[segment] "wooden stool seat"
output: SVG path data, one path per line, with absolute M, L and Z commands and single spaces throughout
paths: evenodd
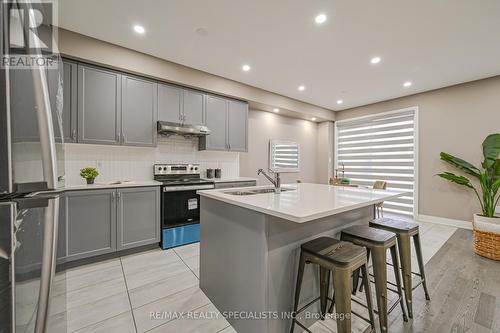
M 371 243 L 376 243 L 390 247 L 396 243 L 396 233 L 388 232 L 383 230 L 372 228 L 368 226 L 360 225 L 356 225 L 343 229 L 342 232 L 343 234 L 355 237 L 359 240 L 363 240 L 367 241 Z
M 357 266 L 359 262 L 366 259 L 366 249 L 348 242 L 344 242 L 328 237 L 320 237 L 310 241 L 301 245 L 302 250 L 326 261 L 330 261 L 334 266 Z
M 415 223 L 394 219 L 388 218 L 380 218 L 370 221 L 370 226 L 376 228 L 393 232 L 397 234 L 400 233 L 409 233 L 411 236 L 419 232 L 419 225 Z

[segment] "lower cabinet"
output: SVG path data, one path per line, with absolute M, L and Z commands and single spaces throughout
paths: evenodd
M 160 196 L 159 187 L 137 187 L 131 188 L 70 191 L 65 194 L 61 206 L 61 215 L 60 228 L 65 228 L 65 237 L 60 237 L 58 256 L 60 258 L 64 253 L 66 261 L 76 260 L 159 242 L 160 238 Z
M 74 191 L 68 192 L 65 197 L 66 205 L 66 226 L 67 238 L 66 243 L 67 251 L 67 260 L 72 260 L 104 254 L 112 252 L 116 250 L 116 221 L 115 190 L 109 190 L 96 190 Z
M 117 249 L 121 250 L 149 244 L 159 242 L 160 238 L 160 213 L 159 209 L 160 205 L 160 196 L 158 188 L 144 187 L 146 188 L 129 188 L 117 190 Z

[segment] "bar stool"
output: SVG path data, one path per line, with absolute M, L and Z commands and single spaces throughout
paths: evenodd
M 408 321 L 404 305 L 396 247 L 397 241 L 394 233 L 372 228 L 368 226 L 356 225 L 342 230 L 341 235 L 341 240 L 348 241 L 358 245 L 366 247 L 372 255 L 374 277 L 380 327 L 382 332 L 388 332 L 388 315 L 400 302 L 404 321 Z M 388 310 L 387 301 L 387 269 L 386 258 L 387 250 L 390 251 L 393 263 L 397 290 L 388 289 L 397 293 L 399 298 Z M 369 281 L 369 276 L 363 272 L 363 281 Z M 354 294 L 357 282 L 355 282 L 353 292 Z M 357 280 L 357 274 L 354 274 L 354 280 Z M 366 290 L 367 295 L 370 295 L 368 290 Z
M 370 296 L 366 298 L 367 306 L 369 313 L 369 320 L 351 311 L 351 303 L 352 273 L 359 268 L 365 275 L 367 272 L 367 262 L 366 249 L 347 242 L 343 242 L 329 237 L 320 237 L 301 245 L 293 311 L 294 316 L 292 323 L 290 332 L 293 333 L 295 324 L 310 333 L 312 332 L 296 319 L 297 315 L 316 301 L 320 300 L 321 319 L 325 319 L 328 298 L 336 306 L 336 313 L 340 315 L 336 317 L 338 333 L 351 333 L 351 312 L 370 323 L 373 331 L 375 328 L 373 310 Z M 298 306 L 305 265 L 310 263 L 319 265 L 320 273 L 320 297 L 313 300 L 298 310 Z M 328 292 L 330 276 L 330 272 L 332 272 L 334 293 L 334 300 L 328 297 Z M 364 281 L 365 287 L 369 292 L 370 285 L 368 281 Z M 331 307 L 329 312 L 333 312 L 333 307 Z
M 423 286 L 426 300 L 430 300 L 430 298 L 426 283 L 424 265 L 422 256 L 420 239 L 419 234 L 419 224 L 388 218 L 380 218 L 370 221 L 371 227 L 396 233 L 399 251 L 399 256 L 401 261 L 401 265 L 405 297 L 409 315 L 410 318 L 413 318 L 412 303 L 412 293 L 421 283 Z M 419 269 L 419 273 L 413 273 L 411 269 L 411 251 L 410 238 L 413 238 Z M 420 277 L 420 281 L 412 288 L 412 274 Z

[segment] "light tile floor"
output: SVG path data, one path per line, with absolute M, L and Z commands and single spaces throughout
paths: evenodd
M 55 293 L 66 288 L 66 296 L 62 293 L 54 299 L 51 310 L 52 318 L 67 318 L 67 332 L 153 332 L 182 333 L 186 332 L 221 333 L 236 332 L 220 314 L 215 307 L 199 288 L 199 243 L 164 251 L 159 249 L 132 255 L 68 270 L 64 276 L 58 276 L 54 285 Z M 428 261 L 456 230 L 456 228 L 420 222 L 424 261 Z M 315 323 L 312 328 L 313 332 L 335 333 L 335 322 L 324 321 Z M 191 318 L 174 318 L 168 316 L 169 312 L 184 312 L 190 311 Z M 211 319 L 206 315 L 211 313 Z

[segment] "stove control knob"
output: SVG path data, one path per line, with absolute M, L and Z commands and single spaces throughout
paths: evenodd
M 198 167 L 194 167 L 194 170 L 198 170 Z

